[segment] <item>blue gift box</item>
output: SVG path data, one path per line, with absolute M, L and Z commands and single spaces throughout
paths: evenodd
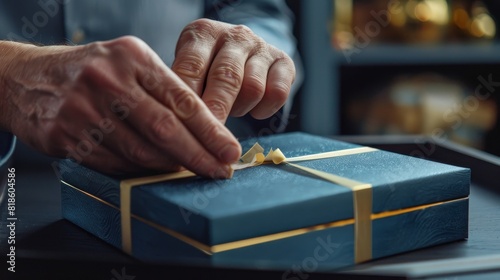
M 305 270 L 330 269 L 430 246 L 467 238 L 468 231 L 468 201 L 470 178 L 470 169 L 438 163 L 301 133 L 291 133 L 246 140 L 241 143 L 244 151 L 257 141 L 264 149 L 279 148 L 287 158 L 333 152 L 329 158 L 304 160 L 293 164 L 264 164 L 235 171 L 232 179 L 218 180 L 195 177 L 165 180 L 169 175 L 160 175 L 137 179 L 109 177 L 66 160 L 61 162 L 60 171 L 62 178 L 62 211 L 65 218 L 107 242 L 139 259 L 151 262 L 164 262 L 174 260 L 204 260 L 214 264 L 226 265 L 259 264 L 263 266 L 281 264 L 296 264 Z M 333 182 L 308 172 L 314 170 L 341 180 Z

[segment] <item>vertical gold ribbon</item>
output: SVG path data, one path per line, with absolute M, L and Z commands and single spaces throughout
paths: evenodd
M 120 200 L 121 222 L 122 246 L 122 250 L 128 254 L 132 256 L 132 241 L 131 218 L 131 189 L 136 186 L 178 179 L 192 177 L 197 175 L 190 171 L 181 171 L 175 173 L 153 176 L 124 180 L 120 182 Z
M 354 226 L 354 248 L 355 262 L 358 263 L 372 259 L 372 223 L 371 219 L 372 209 L 372 185 L 360 182 L 325 172 L 292 163 L 295 162 L 322 159 L 371 152 L 378 150 L 370 147 L 362 147 L 329 152 L 290 158 L 286 158 L 280 149 L 272 150 L 265 157 L 263 161 L 258 160 L 263 156 L 257 156 L 265 150 L 257 143 L 241 158 L 243 162 L 247 161 L 251 156 L 255 157 L 258 164 L 271 161 L 275 164 L 285 164 L 301 170 L 325 180 L 351 189 L 353 193 L 353 207 L 355 223 Z
M 362 147 L 309 155 L 289 158 L 286 158 L 280 150 L 272 150 L 264 157 L 264 150 L 257 142 L 250 150 L 241 157 L 241 162 L 232 165 L 234 170 L 242 169 L 270 162 L 277 164 L 286 164 L 328 181 L 351 189 L 353 193 L 353 206 L 355 225 L 354 223 L 355 233 L 354 231 L 355 262 L 358 263 L 372 259 L 372 229 L 371 225 L 372 203 L 372 185 L 360 182 L 325 172 L 302 166 L 292 163 L 295 162 L 322 159 L 371 152 L 378 150 L 370 147 Z M 136 186 L 177 179 L 192 177 L 197 175 L 189 171 L 182 171 L 175 173 L 124 180 L 120 182 L 120 203 L 122 238 L 122 250 L 132 256 L 131 204 L 131 189 Z M 178 238 L 182 239 L 183 237 L 179 235 Z

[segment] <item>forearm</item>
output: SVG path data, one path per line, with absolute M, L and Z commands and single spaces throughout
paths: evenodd
M 0 130 L 5 131 L 12 132 L 11 126 L 12 112 L 12 100 L 14 92 L 10 86 L 10 80 L 12 77 L 12 67 L 16 64 L 22 64 L 29 60 L 28 51 L 36 46 L 27 44 L 7 41 L 0 41 Z

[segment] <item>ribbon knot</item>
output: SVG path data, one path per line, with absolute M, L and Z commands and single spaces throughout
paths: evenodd
M 264 148 L 260 144 L 256 143 L 241 157 L 240 162 L 233 164 L 232 167 L 235 170 L 243 169 L 248 167 L 262 165 L 260 164 L 268 163 L 272 162 L 277 165 L 282 163 L 286 163 L 286 158 L 279 148 L 275 150 L 271 149 L 265 156 L 264 153 Z

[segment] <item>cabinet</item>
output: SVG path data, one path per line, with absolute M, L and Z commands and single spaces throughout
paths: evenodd
M 482 98 L 498 105 L 488 108 L 496 118 L 491 121 L 491 128 L 480 137 L 485 137 L 483 148 L 490 152 L 500 154 L 498 146 L 500 139 L 498 115 L 500 86 L 500 43 L 493 42 L 425 44 L 371 44 L 354 52 L 339 51 L 332 47 L 329 31 L 333 8 L 332 0 L 300 1 L 299 29 L 300 47 L 303 58 L 306 77 L 302 90 L 300 105 L 301 129 L 308 132 L 324 135 L 339 134 L 360 134 L 364 132 L 356 128 L 349 107 L 353 100 L 369 100 L 375 86 L 382 88 L 402 76 L 419 77 L 430 73 L 455 82 L 468 89 L 468 93 L 459 99 L 443 107 L 440 118 L 449 126 L 458 127 L 458 122 L 470 121 L 468 116 L 477 111 L 486 111 L 481 107 L 475 107 L 474 102 Z M 361 114 L 369 114 L 368 109 L 374 104 L 368 104 Z M 441 101 L 433 99 L 433 103 Z

